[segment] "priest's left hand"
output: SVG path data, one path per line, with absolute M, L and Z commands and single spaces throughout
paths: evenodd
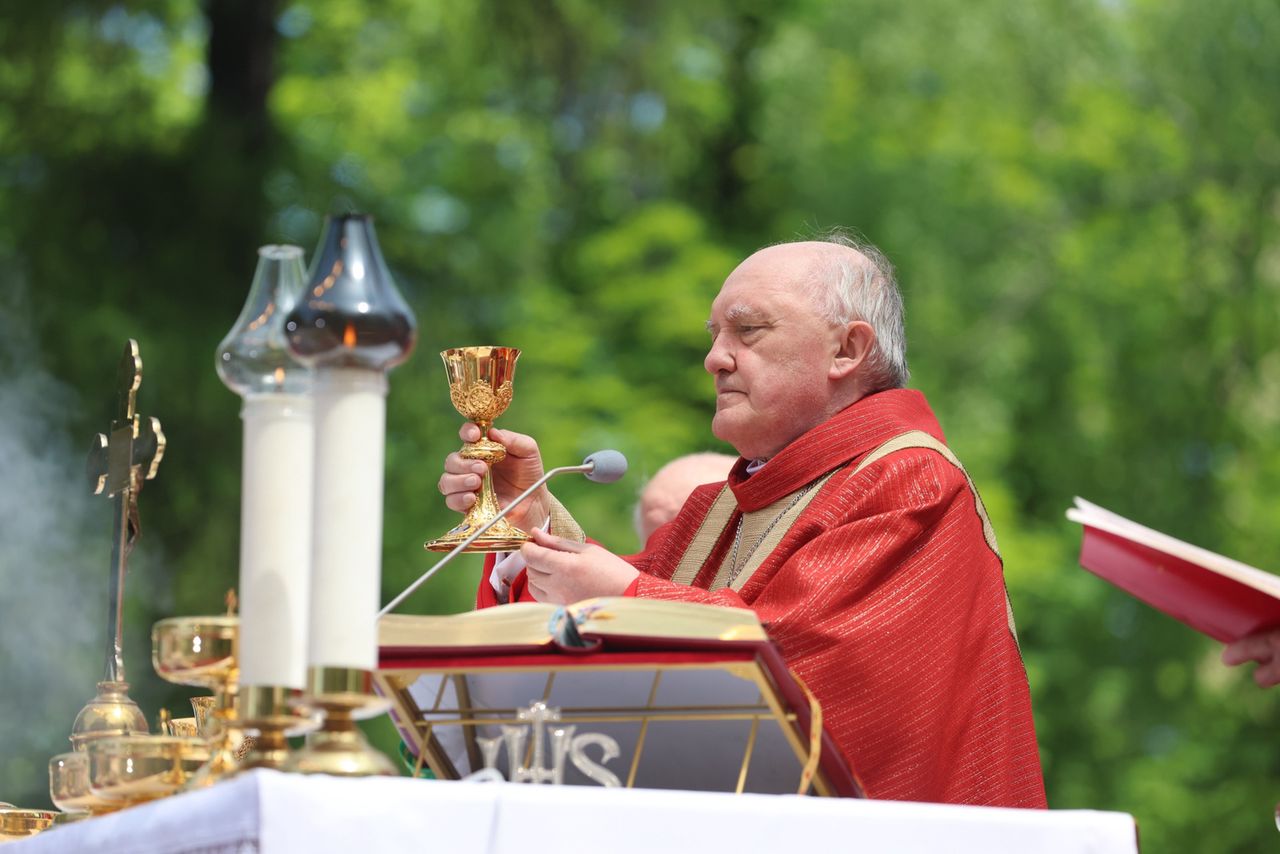
M 633 566 L 600 546 L 560 538 L 536 529 L 531 535 L 533 539 L 522 546 L 521 553 L 527 564 L 529 590 L 538 601 L 556 604 L 568 604 L 592 597 L 623 594 L 639 573 Z

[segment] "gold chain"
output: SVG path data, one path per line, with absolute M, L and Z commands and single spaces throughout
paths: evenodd
M 771 531 L 788 512 L 793 509 L 815 484 L 811 482 L 798 492 L 785 508 L 774 517 L 752 546 L 744 555 L 741 564 L 737 561 L 746 513 L 741 514 L 739 518 L 732 549 L 729 559 L 730 570 L 726 586 L 731 587 L 742 570 L 755 552 L 767 537 Z

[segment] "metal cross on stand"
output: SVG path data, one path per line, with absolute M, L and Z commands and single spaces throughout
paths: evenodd
M 98 735 L 147 730 L 145 717 L 127 695 L 123 657 L 123 615 L 124 587 L 128 558 L 140 533 L 137 497 L 144 481 L 154 477 L 164 453 L 165 439 L 159 421 L 153 417 L 142 417 L 136 414 L 136 394 L 142 379 L 142 366 L 137 342 L 131 339 L 127 342 L 118 370 L 117 409 L 109 437 L 100 433 L 95 436 L 89 453 L 87 471 L 93 494 L 104 494 L 112 500 L 114 515 L 109 592 L 109 616 L 105 675 L 97 696 L 80 713 L 73 728 L 72 741 L 76 743 Z

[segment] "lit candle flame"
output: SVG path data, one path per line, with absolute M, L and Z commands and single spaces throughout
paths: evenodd
M 285 377 L 285 373 L 284 368 L 279 366 L 274 369 L 274 380 L 277 385 L 283 385 Z
M 348 348 L 354 348 L 356 344 L 356 332 L 352 323 L 348 323 L 346 326 L 343 337 L 343 345 Z

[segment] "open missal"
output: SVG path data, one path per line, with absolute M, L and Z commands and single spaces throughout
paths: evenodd
M 564 606 L 520 603 L 449 616 L 387 615 L 379 623 L 380 662 L 374 685 L 392 702 L 392 715 L 410 754 L 440 778 L 454 779 L 486 769 L 510 780 L 697 790 L 861 796 L 861 789 L 836 745 L 821 727 L 821 707 L 786 665 L 752 610 L 622 597 L 604 597 Z
M 1080 563 L 1085 568 L 1150 605 L 1218 641 L 1228 643 L 1258 631 L 1280 626 L 1280 577 L 1150 529 L 1077 497 L 1073 508 L 1067 510 L 1067 518 L 1084 526 Z

